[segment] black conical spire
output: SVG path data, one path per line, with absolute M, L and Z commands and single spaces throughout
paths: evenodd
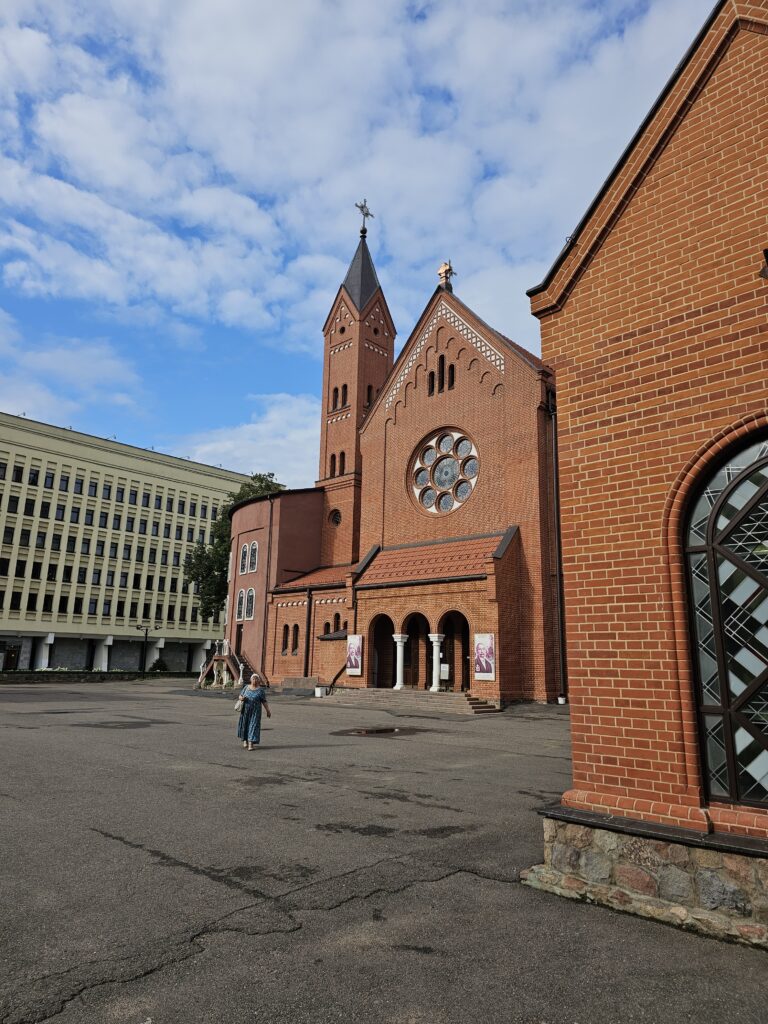
M 358 310 L 362 311 L 376 291 L 380 286 L 370 252 L 367 245 L 366 238 L 367 230 L 363 227 L 360 234 L 360 241 L 344 280 L 343 285 Z

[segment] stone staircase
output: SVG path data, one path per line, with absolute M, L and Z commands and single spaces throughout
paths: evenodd
M 472 715 L 501 713 L 502 709 L 486 701 L 466 693 L 439 692 L 433 693 L 422 690 L 403 689 L 398 691 L 388 688 L 337 688 L 330 695 L 322 698 L 323 701 L 365 709 L 374 709 L 409 714 L 431 713 Z

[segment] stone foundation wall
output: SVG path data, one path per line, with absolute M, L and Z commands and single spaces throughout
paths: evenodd
M 523 881 L 532 887 L 630 912 L 709 935 L 768 949 L 768 858 L 724 852 L 703 846 L 691 846 L 551 819 L 544 819 L 545 863 L 522 873 Z

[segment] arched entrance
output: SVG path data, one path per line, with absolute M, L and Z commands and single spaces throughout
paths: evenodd
M 430 630 L 428 621 L 422 613 L 412 613 L 406 620 L 403 626 L 403 632 L 407 637 L 404 650 L 404 671 L 403 678 L 404 686 L 414 689 L 428 689 L 431 681 L 431 644 L 428 638 Z
M 441 680 L 441 687 L 458 692 L 470 690 L 470 652 L 469 625 L 465 616 L 457 611 L 451 611 L 442 616 L 439 625 L 438 632 L 444 636 L 442 643 L 442 665 L 448 665 L 448 679 Z
M 704 477 L 695 492 L 684 535 L 688 584 L 688 613 L 694 647 L 693 654 L 700 735 L 708 796 L 714 800 L 725 800 L 768 808 L 768 441 L 763 439 L 730 456 L 726 463 Z
M 370 672 L 370 684 L 374 687 L 390 688 L 394 686 L 395 676 L 395 663 L 393 635 L 395 631 L 394 624 L 387 614 L 374 617 L 369 630 Z

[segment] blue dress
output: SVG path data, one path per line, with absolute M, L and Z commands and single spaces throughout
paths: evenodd
M 240 739 L 253 744 L 259 744 L 262 712 L 262 707 L 266 700 L 266 693 L 263 687 L 259 686 L 255 691 L 245 686 L 239 696 L 245 700 L 245 708 L 239 716 L 237 735 Z

